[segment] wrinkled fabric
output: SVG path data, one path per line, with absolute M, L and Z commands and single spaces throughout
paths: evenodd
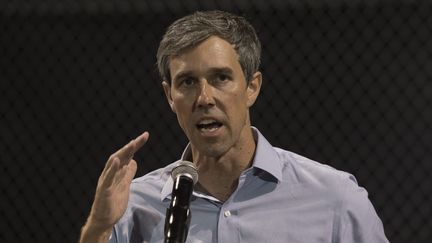
M 227 201 L 222 202 L 211 196 L 195 190 L 192 196 L 191 207 L 192 218 L 186 243 L 206 242 L 235 243 L 241 242 L 298 243 L 387 243 L 382 223 L 368 197 L 367 191 L 358 185 L 354 177 L 347 173 L 322 164 L 288 151 L 272 146 L 256 128 L 252 127 L 257 145 L 255 156 L 251 167 L 241 174 L 237 188 Z M 164 227 L 166 210 L 169 206 L 173 181 L 169 174 L 176 163 L 172 163 L 164 168 L 155 171 L 132 181 L 129 203 L 126 212 L 114 227 L 110 242 L 132 243 L 141 242 L 159 243 L 164 241 Z M 188 145 L 180 159 L 190 160 L 190 149 Z

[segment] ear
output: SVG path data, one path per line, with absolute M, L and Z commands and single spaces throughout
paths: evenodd
M 175 114 L 176 112 L 173 102 L 171 94 L 171 86 L 167 81 L 163 81 L 162 84 L 164 91 L 166 97 L 171 109 Z
M 247 88 L 247 93 L 248 97 L 247 104 L 248 108 L 252 106 L 255 102 L 260 92 L 260 90 L 262 82 L 262 76 L 261 72 L 258 71 L 253 74 L 252 80 L 250 80 L 250 81 Z

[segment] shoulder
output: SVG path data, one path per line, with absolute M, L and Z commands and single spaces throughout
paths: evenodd
M 334 210 L 335 222 L 338 227 L 335 228 L 336 234 L 343 239 L 342 242 L 388 242 L 385 237 L 382 224 L 368 196 L 366 189 L 358 185 L 357 181 L 353 175 L 294 153 L 279 148 L 275 148 L 280 158 L 284 165 L 284 181 L 294 186 L 293 195 L 310 197 L 330 204 Z
M 363 187 L 359 186 L 355 177 L 350 173 L 336 169 L 330 166 L 310 159 L 292 152 L 275 148 L 283 164 L 283 181 L 292 188 L 293 192 L 298 195 L 307 196 L 328 202 L 334 205 L 340 210 L 344 208 L 360 208 L 369 209 L 371 205 L 369 200 L 367 191 Z
M 295 153 L 275 147 L 274 148 L 283 164 L 283 170 L 284 178 L 294 184 L 308 184 L 325 187 L 328 187 L 336 189 L 340 189 L 340 187 L 351 186 L 358 186 L 355 177 L 351 174 L 347 172 L 336 169 L 330 166 L 313 160 Z

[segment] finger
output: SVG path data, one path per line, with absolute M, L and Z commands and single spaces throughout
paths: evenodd
M 120 166 L 120 162 L 118 157 L 115 157 L 110 160 L 112 161 L 110 166 L 102 176 L 101 174 L 101 186 L 104 187 L 108 187 L 113 184 L 114 178 L 115 176 L 118 171 Z
M 126 185 L 128 189 L 136 173 L 137 169 L 137 164 L 135 160 L 131 159 L 131 160 L 127 165 L 123 166 L 119 172 L 114 180 L 114 184 L 121 188 L 124 188 Z
M 133 146 L 134 148 L 133 140 L 130 141 L 130 142 L 125 145 L 120 149 L 110 156 L 110 160 L 113 158 L 118 158 L 120 163 L 123 164 L 127 162 L 128 162 L 133 155 Z
M 130 161 L 134 154 L 134 146 L 135 148 L 134 140 L 131 140 L 129 143 L 120 150 L 121 151 L 118 155 L 118 156 L 120 160 L 120 166 L 122 166 L 126 164 Z
M 133 169 L 131 165 L 134 164 L 134 160 L 131 160 L 128 164 L 121 166 L 115 175 L 113 179 L 113 187 L 124 188 L 120 190 L 124 190 L 125 186 L 128 186 L 131 182 L 135 173 L 134 172 L 136 171 L 134 171 L 129 172 L 129 168 L 131 168 Z M 130 175 L 131 173 L 132 172 L 132 178 Z
M 132 180 L 134 177 L 136 173 L 137 169 L 137 164 L 135 160 L 133 158 L 129 164 L 128 164 L 125 176 L 127 181 L 132 181 Z
M 148 139 L 149 135 L 149 133 L 148 132 L 144 132 L 144 133 L 137 137 L 136 139 L 132 140 L 122 148 L 114 154 L 115 156 L 119 157 L 121 165 L 122 164 L 127 164 L 132 158 L 135 152 L 145 144 Z
M 134 148 L 133 154 L 134 153 L 138 150 L 147 142 L 149 137 L 149 133 L 146 131 L 133 140 Z
M 111 155 L 108 159 L 108 161 L 107 161 L 103 170 L 101 174 L 101 177 L 105 175 L 107 172 L 112 166 L 114 159 L 118 157 L 116 157 L 113 155 L 115 154 Z

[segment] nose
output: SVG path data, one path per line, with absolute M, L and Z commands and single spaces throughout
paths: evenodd
M 210 107 L 214 105 L 214 99 L 213 95 L 212 86 L 206 81 L 208 80 L 203 80 L 200 82 L 200 86 L 198 92 L 197 102 L 197 106 L 202 108 L 206 108 Z

